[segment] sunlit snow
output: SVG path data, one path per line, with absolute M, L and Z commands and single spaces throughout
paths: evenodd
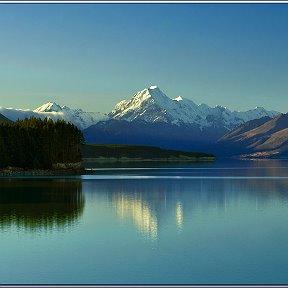
M 236 111 L 231 111 L 227 108 L 219 105 L 213 108 L 205 104 L 197 105 L 191 100 L 179 96 L 174 99 L 168 97 L 156 86 L 152 86 L 150 87 L 138 92 L 129 100 L 124 100 L 117 104 L 109 115 L 111 117 L 115 119 L 120 119 L 130 121 L 137 119 L 152 122 L 160 121 L 176 125 L 187 124 L 194 124 L 198 125 L 200 129 L 207 127 L 222 126 L 228 129 L 233 129 L 243 123 L 255 119 L 261 118 L 265 116 L 273 117 L 280 113 L 273 111 L 268 111 L 261 107 L 242 112 Z
M 98 122 L 99 121 L 108 119 L 107 115 L 96 112 L 86 112 L 81 109 L 71 109 L 66 106 L 61 106 L 54 102 L 49 102 L 33 110 L 23 109 L 4 108 L 0 107 L 0 113 L 9 119 L 13 121 L 20 120 L 27 118 L 34 117 L 43 119 L 46 118 L 54 120 L 64 120 L 71 123 L 75 125 L 80 129 L 84 129 Z

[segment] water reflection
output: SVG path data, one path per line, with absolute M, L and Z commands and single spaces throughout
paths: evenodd
M 80 181 L 50 180 L 6 180 L 2 179 L 0 183 L 1 187 L 0 192 L 0 228 L 5 230 L 12 227 L 27 230 L 31 232 L 62 230 L 73 226 L 84 210 L 84 197 L 82 194 L 82 185 Z
M 182 230 L 183 222 L 183 213 L 182 204 L 179 200 L 176 205 L 176 216 L 177 226 L 180 232 Z
M 211 208 L 217 209 L 219 214 L 224 214 L 228 211 L 240 205 L 247 205 L 242 202 L 255 203 L 255 211 L 261 210 L 272 198 L 278 198 L 282 203 L 286 203 L 288 209 L 288 168 L 275 165 L 274 167 L 266 166 L 264 161 L 260 167 L 258 162 L 254 164 L 250 168 L 240 167 L 226 169 L 201 169 L 183 170 L 179 169 L 165 170 L 158 169 L 154 170 L 138 170 L 132 171 L 119 170 L 123 175 L 126 172 L 127 179 L 114 179 L 112 174 L 112 179 L 91 181 L 88 180 L 84 182 L 85 190 L 100 193 L 106 192 L 111 205 L 115 210 L 117 215 L 121 221 L 131 221 L 138 231 L 147 238 L 154 240 L 160 237 L 161 230 L 168 226 L 174 225 L 175 232 L 183 232 L 186 228 L 184 224 L 187 219 L 193 217 L 193 214 L 198 214 Z M 156 175 L 169 174 L 173 177 L 167 179 L 145 178 L 151 174 Z M 176 175 L 191 175 L 209 176 L 206 178 L 202 177 L 192 179 L 188 177 L 172 178 Z M 128 178 L 130 174 L 144 175 L 143 179 Z M 228 175 L 235 175 L 236 177 L 230 179 L 224 178 Z M 264 178 L 252 178 L 258 175 Z M 236 176 L 247 176 L 247 178 L 238 177 Z M 109 171 L 105 171 L 107 176 Z M 213 179 L 208 177 L 215 176 Z M 280 179 L 276 177 L 285 177 Z
M 132 197 L 124 193 L 117 193 L 112 196 L 112 203 L 116 210 L 118 217 L 122 219 L 128 218 L 132 218 L 133 222 L 139 231 L 144 235 L 153 240 L 157 239 L 157 231 L 158 227 L 157 219 L 148 202 L 144 199 L 143 199 L 141 194 L 136 194 Z

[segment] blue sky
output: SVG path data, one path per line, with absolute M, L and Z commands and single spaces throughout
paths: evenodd
M 0 4 L 0 106 L 33 109 L 50 100 L 74 108 L 78 107 L 88 111 L 109 112 L 116 103 L 151 85 L 158 85 L 167 96 L 173 98 L 179 95 L 192 100 L 197 104 L 205 103 L 211 106 L 222 105 L 232 110 L 245 110 L 259 106 L 288 113 L 288 4 L 127 4 Z

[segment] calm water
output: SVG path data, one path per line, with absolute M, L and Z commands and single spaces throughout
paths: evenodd
M 115 284 L 211 284 L 288 284 L 287 266 L 288 262 L 288 163 L 272 161 L 248 162 L 244 162 L 184 165 L 177 165 L 165 167 L 147 167 L 104 169 L 97 168 L 96 175 L 88 175 L 63 179 L 58 178 L 0 179 L 0 247 L 1 251 L 0 270 L 0 284 L 29 284 L 33 283 L 52 284 Z

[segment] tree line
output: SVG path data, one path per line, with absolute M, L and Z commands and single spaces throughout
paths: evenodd
M 47 118 L 43 120 L 32 117 L 31 119 L 19 120 L 15 122 L 0 122 L 0 167 L 5 167 L 9 166 L 27 168 L 42 168 L 47 169 L 51 168 L 53 164 L 60 163 L 73 163 L 81 161 L 81 145 L 84 141 L 82 133 L 76 126 L 63 120 L 54 121 Z

